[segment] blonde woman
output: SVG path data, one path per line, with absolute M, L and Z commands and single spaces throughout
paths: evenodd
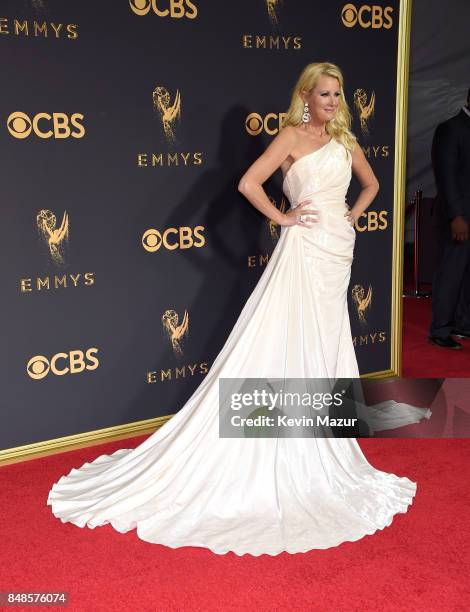
M 56 517 L 84 528 L 109 524 L 122 533 L 135 528 L 140 539 L 172 547 L 195 546 L 210 548 L 214 553 L 263 554 L 295 553 L 327 548 L 358 539 L 390 524 L 395 514 L 408 510 L 417 486 L 408 479 L 374 469 L 366 460 L 354 438 L 281 436 L 227 438 L 219 435 L 219 379 L 251 378 L 287 381 L 293 378 L 305 380 L 353 378 L 359 375 L 350 329 L 346 298 L 355 241 L 354 221 L 370 204 L 379 190 L 378 182 L 350 130 L 350 117 L 344 95 L 340 68 L 328 63 L 312 63 L 304 69 L 294 89 L 284 128 L 240 179 L 239 189 L 253 205 L 282 228 L 280 238 L 257 286 L 246 303 L 228 339 L 200 386 L 176 415 L 135 449 L 121 449 L 109 456 L 103 455 L 62 477 L 51 489 L 47 501 Z M 270 202 L 261 185 L 280 167 L 284 175 L 283 188 L 291 209 L 283 214 Z M 353 171 L 363 187 L 357 200 L 349 210 L 344 200 Z M 424 417 L 423 412 L 408 413 L 408 423 Z

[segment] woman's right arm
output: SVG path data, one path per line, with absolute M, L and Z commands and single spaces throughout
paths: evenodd
M 281 130 L 277 136 L 273 139 L 261 156 L 256 159 L 241 178 L 237 189 L 246 197 L 251 204 L 267 217 L 282 226 L 299 225 L 306 227 L 311 227 L 310 223 L 304 222 L 297 218 L 302 214 L 315 214 L 316 211 L 307 209 L 303 206 L 309 202 L 304 202 L 296 208 L 295 215 L 292 209 L 285 214 L 278 210 L 268 197 L 262 186 L 265 181 L 280 167 L 297 143 L 297 136 L 293 127 L 287 126 Z

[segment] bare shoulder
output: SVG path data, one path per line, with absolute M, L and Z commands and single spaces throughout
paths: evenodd
M 299 137 L 297 128 L 293 126 L 289 125 L 282 128 L 276 136 L 274 140 L 277 140 L 281 142 L 285 145 L 290 145 L 290 148 L 293 148 L 297 142 Z
M 277 161 L 278 166 L 289 156 L 291 151 L 296 147 L 299 137 L 297 129 L 293 126 L 286 126 L 280 130 L 267 147 L 263 155 L 266 157 L 271 157 Z
M 280 148 L 282 148 L 282 155 L 279 164 L 284 176 L 291 164 L 294 159 L 292 153 L 296 151 L 302 139 L 302 135 L 298 128 L 299 127 L 288 125 L 281 129 L 278 135 Z
M 265 150 L 251 165 L 244 174 L 240 182 L 242 184 L 252 183 L 262 185 L 278 168 L 282 167 L 291 152 L 296 145 L 298 136 L 296 129 L 290 126 L 286 126 L 274 137 Z

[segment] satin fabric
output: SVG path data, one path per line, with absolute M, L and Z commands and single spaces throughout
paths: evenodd
M 220 555 L 232 550 L 236 555 L 294 553 L 326 548 L 363 537 L 390 524 L 395 514 L 406 512 L 416 491 L 416 484 L 408 479 L 374 469 L 367 461 L 355 439 L 333 438 L 219 438 L 218 378 L 357 377 L 359 373 L 352 341 L 346 300 L 356 233 L 344 216 L 346 192 L 351 179 L 351 157 L 340 143 L 332 139 L 327 145 L 295 162 L 288 170 L 283 188 L 293 207 L 310 196 L 321 214 L 315 228 L 283 227 L 278 242 L 260 280 L 245 305 L 224 346 L 204 380 L 177 414 L 135 449 L 121 449 L 110 455 L 103 455 L 60 478 L 50 491 L 46 502 L 59 520 L 92 529 L 106 524 L 123 533 L 135 528 L 140 539 L 170 547 L 203 546 Z M 427 412 L 402 405 L 391 422 L 404 424 L 428 416 Z M 392 403 L 381 403 L 373 424 L 380 426 L 380 417 Z

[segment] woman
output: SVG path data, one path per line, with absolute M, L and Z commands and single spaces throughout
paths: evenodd
M 355 239 L 353 222 L 368 207 L 379 189 L 377 180 L 350 130 L 350 117 L 344 97 L 342 72 L 333 64 L 317 63 L 305 67 L 295 88 L 285 127 L 241 179 L 239 189 L 256 208 L 282 226 L 280 238 L 259 282 L 246 303 L 230 335 L 202 383 L 176 415 L 135 449 L 120 449 L 110 456 L 104 455 L 61 478 L 50 490 L 47 502 L 61 521 L 92 528 L 109 523 L 121 533 L 136 528 L 140 539 L 172 547 L 203 546 L 221 555 L 229 551 L 253 555 L 303 552 L 358 539 L 390 524 L 395 514 L 408 510 L 417 486 L 410 480 L 376 470 L 366 460 L 354 438 L 291 437 L 223 438 L 219 436 L 219 378 L 287 379 L 352 378 L 359 374 L 351 337 L 346 299 Z M 292 208 L 284 215 L 271 204 L 261 185 L 279 166 L 284 172 L 283 188 Z M 353 170 L 362 184 L 362 191 L 350 211 L 344 202 Z M 402 423 L 415 422 L 427 414 L 423 411 L 397 405 L 402 411 Z

